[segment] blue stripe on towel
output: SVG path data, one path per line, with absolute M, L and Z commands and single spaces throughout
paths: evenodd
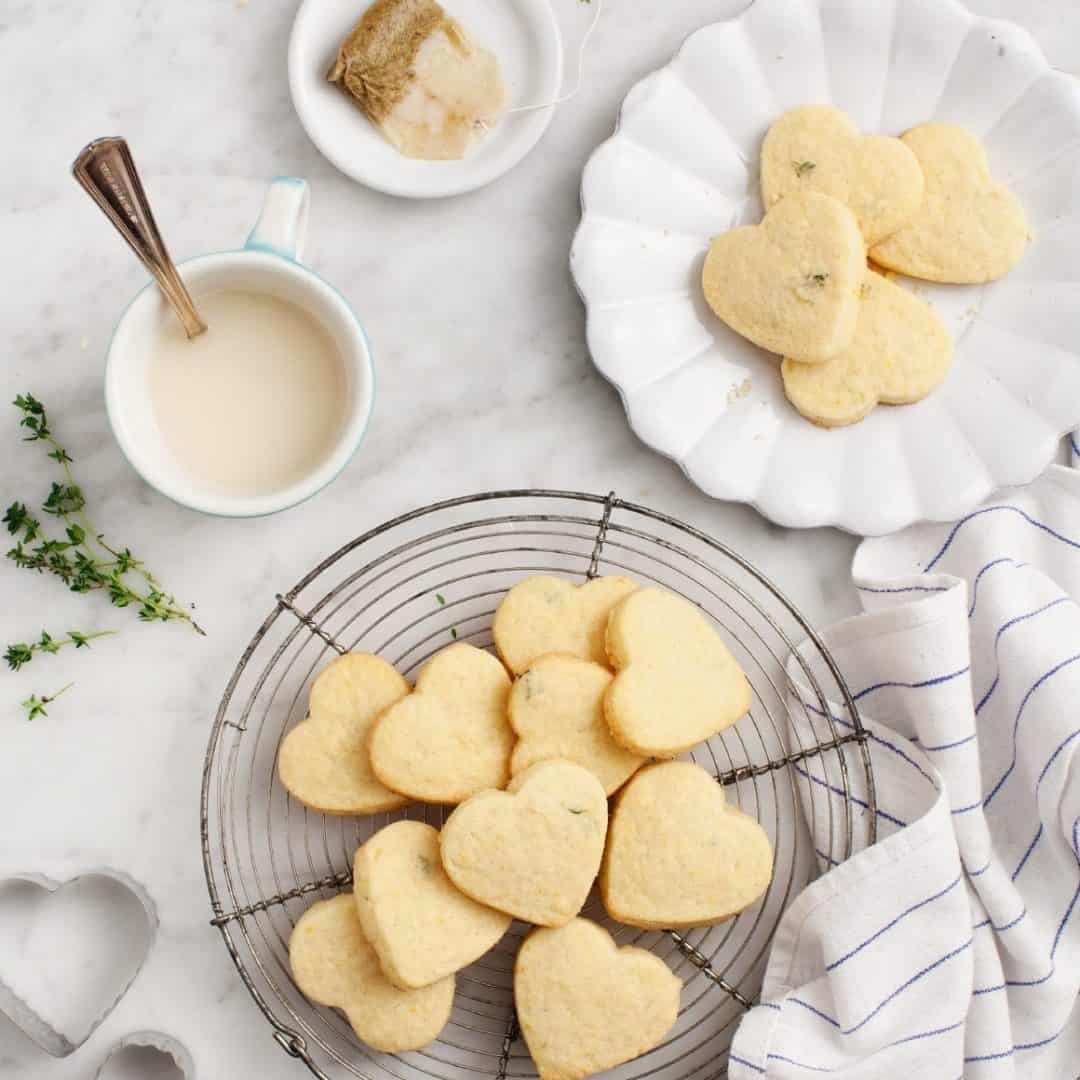
M 954 525 L 942 547 L 924 568 L 924 573 L 928 573 L 940 560 L 948 550 L 960 529 L 968 522 L 985 514 L 1001 511 L 1009 511 L 1018 515 L 1034 527 L 1065 543 L 1071 547 L 1080 549 L 1080 543 L 1060 533 L 1029 515 L 1026 511 L 1009 504 L 1000 504 L 996 506 L 982 508 L 967 515 Z
M 853 695 L 854 700 L 858 701 L 865 696 L 880 689 L 891 688 L 919 689 L 936 686 L 948 682 L 969 672 L 971 667 L 966 665 L 958 670 L 917 682 L 889 681 L 884 681 L 867 687 Z
M 1027 1043 L 1017 1043 L 1011 1049 L 964 1057 L 964 1063 L 973 1063 L 1003 1059 L 1011 1056 L 1015 1051 L 1023 1051 L 1040 1048 L 1054 1042 L 1072 1023 L 1071 1017 L 1067 1024 L 1054 1034 L 1039 1040 Z
M 1036 784 L 1035 793 L 1037 799 L 1041 785 L 1053 763 L 1064 748 L 1072 741 L 1080 735 L 1080 729 L 1076 729 L 1065 738 L 1058 746 L 1048 760 L 1041 771 Z M 1026 862 L 1039 842 L 1044 832 L 1044 827 L 1041 823 L 1036 833 L 1020 862 L 1014 871 L 1011 879 L 1015 881 Z M 1080 823 L 1080 817 L 1074 825 L 1074 846 L 1080 859 L 1080 848 L 1076 844 L 1077 827 Z
M 758 1073 L 763 1074 L 766 1072 L 765 1068 L 759 1066 L 745 1059 L 738 1056 L 733 1053 L 729 1053 L 729 1060 L 736 1062 L 749 1068 Z
M 849 798 L 852 802 L 869 811 L 870 807 L 868 803 L 853 794 L 826 782 L 818 777 L 810 774 L 796 763 L 793 767 L 796 771 L 805 778 L 819 785 L 844 798 Z M 904 827 L 908 823 L 883 810 L 879 806 L 876 810 L 877 815 L 900 827 Z
M 1000 991 L 1008 987 L 1028 987 L 1040 985 L 1048 981 L 1056 972 L 1056 953 L 1062 939 L 1066 927 L 1076 907 L 1077 902 L 1080 897 L 1080 883 L 1077 887 L 1059 923 L 1050 952 L 1050 968 L 1045 975 L 1031 979 L 1009 979 L 999 984 L 975 989 L 972 995 L 977 996 Z M 1007 927 L 994 929 L 1007 929 Z
M 1058 756 L 1067 745 L 1080 734 L 1080 728 L 1074 730 L 1061 742 L 1047 761 L 1040 773 L 1036 785 L 1036 796 L 1047 773 Z
M 886 1050 L 899 1045 L 952 1032 L 963 1025 L 966 1021 L 962 1020 L 952 1024 L 939 1028 L 916 1033 L 894 1041 L 884 1046 L 881 1050 Z M 828 1073 L 839 1071 L 848 1065 L 829 1067 L 814 1065 L 799 1061 L 781 1054 L 771 1052 L 767 1055 L 769 1060 L 778 1060 L 810 1071 Z
M 994 640 L 994 652 L 996 667 L 995 676 L 986 692 L 975 707 L 975 713 L 978 714 L 995 691 L 1000 681 L 1000 661 L 998 651 L 998 645 L 1001 637 L 1005 632 L 1013 627 L 1065 603 L 1074 603 L 1071 597 L 1063 596 L 1032 611 L 1014 617 L 1003 624 L 996 633 Z
M 1027 915 L 1026 905 L 1017 916 L 1005 924 L 999 925 L 992 924 L 992 929 L 998 932 L 1003 932 L 1012 928 L 1019 924 Z
M 901 921 L 908 915 L 940 898 L 952 890 L 960 881 L 963 875 L 958 875 L 949 885 L 907 908 L 888 923 L 846 954 L 826 966 L 825 970 L 830 971 L 839 966 Z
M 974 938 L 970 938 L 960 946 L 946 953 L 916 973 L 893 991 L 876 1006 L 859 1022 L 848 1028 L 843 1028 L 835 1019 L 809 1003 L 799 998 L 791 997 L 787 1000 L 799 1005 L 825 1020 L 845 1035 L 852 1034 L 860 1029 L 873 1018 L 887 1005 L 916 982 L 939 967 L 971 947 Z
M 900 587 L 873 587 L 861 585 L 856 585 L 857 591 L 875 594 L 900 594 L 912 592 L 937 593 L 948 591 L 951 586 L 920 586 L 916 585 Z
M 1078 899 L 1080 899 L 1080 885 L 1079 883 L 1071 900 L 1058 926 L 1057 930 L 1051 950 L 1051 960 L 1055 957 L 1057 949 L 1061 941 L 1066 926 L 1076 906 Z
M 1012 761 L 1008 768 L 989 793 L 984 800 L 984 806 L 988 806 L 1015 768 L 1017 761 L 1017 736 L 1021 717 L 1030 699 L 1037 689 L 1053 676 L 1066 667 L 1080 659 L 1080 654 L 1076 654 L 1058 663 L 1054 668 L 1039 677 L 1037 681 L 1031 686 L 1024 696 L 1016 715 L 1012 740 Z
M 972 585 L 972 598 L 968 613 L 969 619 L 973 617 L 977 601 L 979 583 L 984 574 L 996 566 L 1007 564 L 1017 569 L 1029 566 L 1027 562 L 1019 562 L 1009 557 L 999 557 L 984 565 L 974 577 Z
M 977 738 L 977 733 L 973 733 L 969 735 L 949 743 L 933 745 L 928 745 L 922 748 L 927 752 L 938 752 L 954 748 L 970 742 Z
M 1041 823 L 1035 835 L 1011 876 L 1011 880 L 1015 882 L 1043 834 L 1044 827 Z
M 937 781 L 914 759 L 895 744 L 874 732 L 866 728 L 868 738 L 895 753 L 922 775 L 937 791 L 938 787 Z M 823 718 L 827 715 L 819 708 L 805 701 L 801 696 L 797 694 L 800 703 L 808 710 Z M 850 721 L 830 713 L 831 719 L 845 728 L 854 729 L 854 724 Z M 911 739 L 913 743 L 918 739 Z

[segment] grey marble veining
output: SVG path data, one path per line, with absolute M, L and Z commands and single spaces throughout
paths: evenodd
M 566 269 L 582 166 L 593 147 L 610 132 L 623 94 L 701 24 L 743 8 L 745 0 L 682 0 L 667 5 L 611 0 L 595 36 L 580 96 L 559 111 L 543 141 L 518 168 L 487 189 L 448 201 L 408 202 L 365 191 L 334 171 L 307 140 L 289 105 L 284 59 L 294 0 L 198 0 L 180 5 L 127 0 L 91 5 L 65 0 L 0 0 L 0 131 L 7 151 L 0 181 L 3 262 L 0 319 L 8 340 L 0 373 L 0 402 L 27 388 L 47 402 L 101 527 L 145 558 L 177 596 L 192 601 L 210 636 L 201 640 L 179 626 L 143 626 L 99 599 L 68 595 L 55 582 L 0 566 L 0 630 L 5 644 L 50 629 L 118 627 L 124 632 L 84 653 L 39 658 L 22 673 L 1 675 L 0 874 L 32 870 L 59 878 L 107 864 L 145 883 L 161 916 L 157 942 L 132 991 L 80 1052 L 54 1062 L 0 1021 L 0 1075 L 38 1080 L 86 1080 L 115 1040 L 146 1026 L 174 1036 L 193 1053 L 200 1077 L 296 1078 L 303 1071 L 280 1052 L 211 927 L 198 843 L 198 791 L 209 721 L 237 655 L 280 591 L 341 543 L 392 515 L 442 497 L 502 487 L 548 486 L 618 493 L 684 518 L 748 555 L 820 625 L 856 610 L 847 572 L 855 540 L 832 531 L 793 533 L 774 527 L 747 508 L 714 503 L 694 490 L 677 469 L 636 442 L 616 395 L 590 367 L 584 341 L 584 317 Z M 178 508 L 145 487 L 126 464 L 109 433 L 101 393 L 103 356 L 115 318 L 145 277 L 68 174 L 70 161 L 86 140 L 104 134 L 125 134 L 134 150 L 176 258 L 241 244 L 272 175 L 295 174 L 312 182 L 312 212 L 307 261 L 341 288 L 360 313 L 375 348 L 379 385 L 375 416 L 360 454 L 337 482 L 303 507 L 263 521 L 218 521 Z M 1080 8 L 1067 0 L 976 0 L 972 8 L 1027 24 L 1061 68 L 1078 62 Z M 14 412 L 0 406 L 0 490 L 5 501 L 38 499 L 54 474 L 40 447 L 18 444 Z M 25 723 L 16 704 L 30 693 L 53 691 L 71 679 L 77 686 L 41 721 Z

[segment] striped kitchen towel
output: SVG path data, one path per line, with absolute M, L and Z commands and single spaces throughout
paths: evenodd
M 865 611 L 823 634 L 859 705 L 869 733 L 876 791 L 877 843 L 834 865 L 833 832 L 842 804 L 834 754 L 804 761 L 802 801 L 825 872 L 800 895 L 783 917 L 771 953 L 760 1004 L 748 1012 L 735 1036 L 728 1067 L 733 1080 L 833 1077 L 837 1080 L 1076 1080 L 1080 1075 L 1080 504 L 1080 472 L 1054 465 L 1038 482 L 1002 493 L 952 525 L 920 525 L 890 537 L 863 542 L 852 571 Z M 859 826 L 872 806 L 855 744 L 844 747 Z M 792 684 L 808 710 L 813 700 L 793 664 Z M 831 705 L 838 726 L 847 722 L 838 702 Z

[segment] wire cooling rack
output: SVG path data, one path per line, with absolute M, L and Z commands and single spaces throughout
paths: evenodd
M 339 549 L 278 598 L 236 666 L 218 709 L 205 762 L 201 802 L 203 856 L 214 919 L 237 969 L 282 1047 L 322 1080 L 357 1077 L 367 1080 L 514 1080 L 536 1075 L 513 1014 L 512 975 L 516 950 L 529 927 L 516 922 L 497 948 L 459 975 L 452 1019 L 437 1042 L 422 1051 L 392 1056 L 370 1050 L 357 1040 L 341 1014 L 309 1004 L 290 979 L 287 944 L 292 927 L 310 903 L 350 887 L 352 855 L 367 836 L 403 816 L 440 826 L 449 810 L 424 805 L 365 818 L 334 818 L 311 812 L 290 797 L 276 777 L 277 753 L 284 735 L 304 717 L 311 680 L 335 654 L 353 650 L 379 653 L 410 678 L 431 655 L 455 639 L 490 648 L 493 611 L 509 587 L 529 574 L 548 573 L 579 580 L 616 572 L 687 596 L 718 623 L 753 687 L 750 715 L 694 751 L 692 758 L 716 776 L 729 800 L 760 820 L 774 844 L 773 882 L 760 902 L 718 927 L 648 933 L 611 922 L 593 895 L 584 912 L 610 929 L 619 943 L 649 947 L 684 980 L 680 1018 L 664 1044 L 612 1073 L 619 1080 L 684 1080 L 724 1076 L 734 1027 L 758 995 L 768 946 L 784 908 L 824 865 L 839 861 L 875 838 L 874 787 L 866 737 L 853 700 L 835 664 L 806 620 L 770 581 L 724 544 L 677 520 L 612 496 L 533 490 L 486 493 L 434 504 L 386 523 Z M 784 669 L 790 656 L 797 667 L 791 679 Z M 818 825 L 812 843 L 805 821 Z

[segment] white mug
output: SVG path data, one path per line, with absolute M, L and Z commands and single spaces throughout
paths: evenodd
M 345 375 L 345 411 L 338 437 L 323 459 L 304 477 L 286 489 L 256 496 L 225 494 L 204 487 L 173 457 L 157 424 L 150 394 L 150 345 L 168 304 L 155 285 L 149 283 L 134 299 L 118 322 L 106 357 L 105 396 L 110 426 L 127 459 L 148 484 L 179 504 L 207 513 L 237 518 L 271 514 L 297 504 L 317 493 L 340 473 L 358 449 L 373 409 L 375 376 L 372 355 L 364 329 L 340 292 L 300 263 L 307 224 L 309 197 L 306 181 L 282 177 L 271 183 L 259 218 L 241 250 L 195 257 L 179 265 L 180 273 L 193 297 L 226 288 L 265 293 L 300 307 L 323 327 L 338 348 Z

